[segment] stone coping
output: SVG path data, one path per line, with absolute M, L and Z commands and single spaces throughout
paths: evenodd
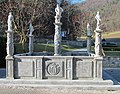
M 47 56 L 41 55 L 43 56 L 37 55 L 35 55 L 31 56 L 33 55 L 30 56 L 29 53 L 24 53 L 22 54 L 15 54 L 14 57 L 70 57 L 71 58 L 75 57 L 88 58 L 94 58 L 96 56 L 53 56 L 51 55 L 52 56 Z M 102 57 L 97 57 L 100 58 Z

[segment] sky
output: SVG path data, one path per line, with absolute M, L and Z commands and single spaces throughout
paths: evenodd
M 79 3 L 87 0 L 67 0 L 65 1 L 70 1 L 72 4 Z M 63 0 L 55 0 L 59 3 Z
M 72 4 L 79 3 L 87 0 L 71 0 L 71 2 Z

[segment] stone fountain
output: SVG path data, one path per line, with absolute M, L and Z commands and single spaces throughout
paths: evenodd
M 100 43 L 101 38 L 99 35 L 101 30 L 98 28 L 99 24 L 98 17 L 99 19 L 99 15 L 96 17 L 97 21 L 97 27 L 95 31 L 96 32 L 96 36 L 95 55 L 93 56 L 85 55 L 81 56 L 80 57 L 78 53 L 77 56 L 66 56 L 61 54 L 61 27 L 62 23 L 60 21 L 63 10 L 60 6 L 58 3 L 57 6 L 55 9 L 56 14 L 55 19 L 55 24 L 54 22 L 55 27 L 54 46 L 54 55 L 47 55 L 49 54 L 48 52 L 45 56 L 43 52 L 39 53 L 34 53 L 33 50 L 33 41 L 31 41 L 33 36 L 32 33 L 34 30 L 32 24 L 30 24 L 30 28 L 29 41 L 30 39 L 29 46 L 29 52 L 27 53 L 17 54 L 13 55 L 13 49 L 14 51 L 13 44 L 13 31 L 12 27 L 13 17 L 11 12 L 8 17 L 8 22 L 7 41 L 7 45 L 6 68 L 6 78 L 9 79 L 8 81 L 12 79 L 13 83 L 26 84 L 30 84 L 49 85 L 99 85 L 97 84 L 104 85 L 110 85 L 113 83 L 110 81 L 104 81 L 102 77 L 102 68 L 103 58 L 101 54 L 101 41 Z M 16 79 L 20 79 L 18 80 L 16 82 Z

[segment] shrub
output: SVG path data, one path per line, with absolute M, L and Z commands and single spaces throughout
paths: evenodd
M 6 38 L 4 37 L 0 37 L 0 68 L 5 68 L 6 64 L 6 59 L 5 61 L 6 53 Z

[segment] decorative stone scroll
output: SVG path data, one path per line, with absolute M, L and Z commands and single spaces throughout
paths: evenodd
M 47 78 L 56 77 L 60 78 L 59 77 L 63 78 L 64 77 L 63 73 L 64 75 L 63 71 L 64 73 L 64 68 L 63 67 L 64 65 L 62 61 L 54 60 L 49 60 L 45 62 L 45 77 Z

